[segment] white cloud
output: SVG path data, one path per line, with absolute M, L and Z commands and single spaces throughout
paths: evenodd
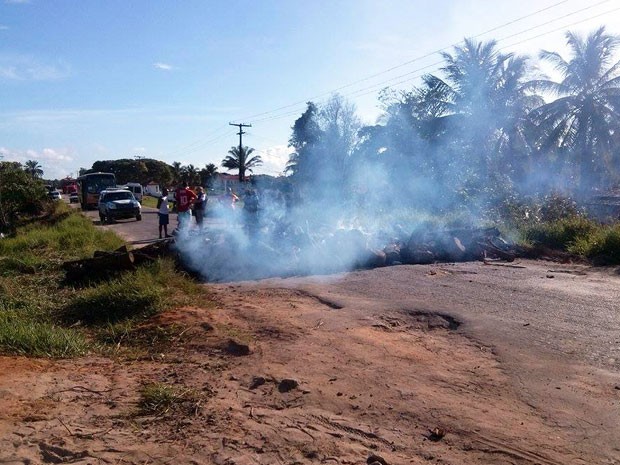
M 152 65 L 157 69 L 165 71 L 170 71 L 174 69 L 172 65 L 165 63 L 161 62 L 157 62 Z
M 0 79 L 10 80 L 33 81 L 43 81 L 64 79 L 70 75 L 70 70 L 69 66 L 61 61 L 53 63 L 47 63 L 30 56 L 25 55 L 5 54 L 0 54 Z
M 74 161 L 72 149 L 66 148 L 44 148 L 40 150 L 33 149 L 19 150 L 14 150 L 4 147 L 0 147 L 0 155 L 3 161 L 9 161 L 23 163 L 29 160 L 35 160 L 39 162 L 44 172 L 44 178 L 49 179 L 57 179 L 64 178 L 72 172 L 70 164 Z
M 262 174 L 278 175 L 283 174 L 290 155 L 294 150 L 286 145 L 277 145 L 263 149 L 254 151 L 260 156 L 263 161 L 263 165 L 255 169 L 255 174 Z

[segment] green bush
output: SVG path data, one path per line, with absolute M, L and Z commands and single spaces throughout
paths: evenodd
M 23 215 L 34 215 L 38 214 L 42 211 L 46 198 L 46 191 L 42 181 L 34 178 L 23 170 L 19 163 L 11 162 L 0 162 L 0 231 L 7 231 L 15 229 L 15 224 L 18 218 Z
M 600 227 L 592 221 L 581 217 L 577 216 L 546 223 L 540 223 L 526 228 L 524 232 L 524 237 L 526 241 L 551 248 L 568 251 L 573 244 L 585 240 L 597 231 Z
M 620 224 L 609 226 L 602 226 L 593 234 L 586 239 L 575 242 L 569 251 L 583 255 L 591 259 L 596 259 L 599 264 L 605 264 L 609 265 L 616 264 L 620 264 Z

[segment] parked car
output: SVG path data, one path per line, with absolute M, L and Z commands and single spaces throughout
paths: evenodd
M 61 200 L 61 193 L 57 190 L 53 190 L 48 192 L 48 198 L 49 198 L 56 201 L 59 200 Z
M 99 214 L 102 225 L 107 222 L 110 223 L 118 219 L 125 219 L 135 217 L 137 221 L 141 221 L 141 205 L 130 191 L 123 189 L 109 189 L 101 191 L 99 199 Z
M 77 192 L 72 192 L 71 194 L 70 192 L 69 199 L 70 203 L 79 203 L 79 199 L 78 194 Z

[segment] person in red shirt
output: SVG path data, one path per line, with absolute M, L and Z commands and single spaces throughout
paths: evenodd
M 183 182 L 175 193 L 176 206 L 178 215 L 178 226 L 179 230 L 183 230 L 189 227 L 191 219 L 191 206 L 197 197 L 195 193 L 189 189 L 187 182 Z

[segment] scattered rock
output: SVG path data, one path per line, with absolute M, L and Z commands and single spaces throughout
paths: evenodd
M 299 383 L 296 380 L 292 379 L 282 379 L 278 385 L 278 388 L 279 392 L 283 393 L 288 392 L 298 387 Z
M 431 430 L 429 430 L 429 434 L 427 437 L 430 441 L 436 442 L 440 440 L 445 436 L 446 432 L 443 428 L 436 427 Z
M 250 348 L 247 344 L 243 344 L 236 341 L 230 338 L 227 343 L 225 348 L 226 352 L 232 355 L 237 356 L 246 356 L 251 353 Z
M 208 332 L 215 330 L 214 329 L 214 328 L 211 324 L 207 322 L 204 322 L 200 325 L 202 329 Z
M 266 383 L 266 379 L 264 377 L 256 376 L 254 377 L 253 377 L 252 381 L 249 386 L 249 389 L 252 390 L 257 388 L 265 384 Z
M 371 454 L 367 459 L 367 464 L 369 465 L 373 465 L 377 464 L 382 465 L 389 465 L 387 461 L 382 457 L 378 455 L 374 454 Z

